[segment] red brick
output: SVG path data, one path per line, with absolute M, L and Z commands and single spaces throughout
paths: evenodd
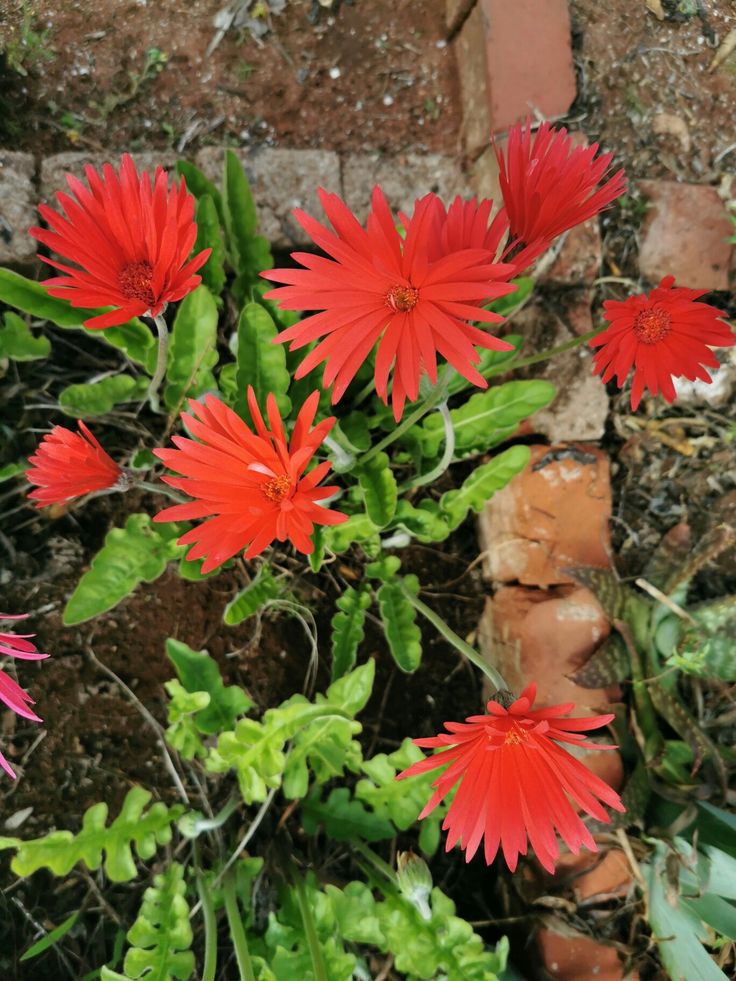
M 486 55 L 487 87 L 493 131 L 504 130 L 526 116 L 538 112 L 548 118 L 558 117 L 566 114 L 575 98 L 576 88 L 571 46 L 570 19 L 567 0 L 478 0 L 484 23 Z
M 539 931 L 538 938 L 542 962 L 550 977 L 562 981 L 620 981 L 624 978 L 622 961 L 614 947 L 601 944 L 590 937 L 580 934 L 575 934 L 565 923 L 560 923 L 559 929 L 544 928 Z M 635 973 L 627 975 L 628 981 L 633 981 L 639 975 Z
M 714 187 L 670 181 L 639 181 L 639 187 L 652 204 L 645 217 L 641 233 L 639 263 L 642 278 L 656 285 L 662 277 L 668 275 L 675 276 L 677 284 L 695 289 L 724 290 L 729 289 L 729 270 L 732 248 L 726 239 L 734 233 L 723 203 Z

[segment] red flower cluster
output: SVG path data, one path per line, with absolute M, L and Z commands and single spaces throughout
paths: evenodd
M 488 715 L 471 716 L 463 723 L 445 722 L 447 733 L 413 741 L 422 748 L 443 748 L 441 752 L 416 763 L 397 776 L 401 779 L 444 767 L 432 785 L 436 790 L 419 817 L 426 817 L 457 784 L 456 792 L 442 826 L 448 832 L 446 851 L 459 842 L 469 862 L 483 840 L 486 863 L 492 863 L 500 847 L 510 871 L 515 871 L 519 855 L 527 854 L 527 838 L 542 866 L 552 873 L 559 854 L 557 833 L 574 854 L 583 846 L 595 852 L 598 847 L 577 812 L 576 807 L 603 823 L 611 821 L 600 802 L 618 811 L 625 810 L 618 795 L 558 743 L 598 749 L 609 748 L 586 742 L 583 732 L 599 728 L 614 719 L 612 714 L 588 718 L 562 718 L 575 707 L 571 703 L 533 711 L 537 685 L 531 684 L 507 709 L 493 700 L 487 703 Z
M 322 462 L 305 474 L 306 468 L 336 420 L 332 416 L 311 428 L 319 401 L 319 392 L 313 392 L 301 408 L 291 438 L 288 442 L 273 394 L 267 399 L 267 413 L 271 431 L 266 428 L 252 388 L 248 389 L 248 403 L 256 430 L 255 434 L 232 409 L 211 395 L 202 404 L 190 399 L 191 414 L 181 416 L 195 439 L 172 437 L 177 448 L 153 451 L 172 470 L 184 476 L 162 478 L 166 483 L 187 493 L 194 501 L 169 507 L 155 517 L 156 522 L 210 518 L 178 539 L 180 544 L 193 545 L 187 556 L 190 560 L 205 558 L 201 571 L 209 572 L 245 548 L 246 559 L 260 554 L 272 541 L 289 539 L 298 551 L 308 554 L 314 550 L 311 535 L 315 525 L 335 525 L 347 520 L 347 516 L 319 505 L 338 488 L 317 486 L 330 469 L 329 461 Z
M 67 173 L 67 182 L 73 196 L 60 191 L 56 196 L 64 214 L 42 204 L 38 211 L 51 230 L 35 227 L 29 233 L 59 255 L 71 260 L 77 267 L 69 266 L 44 256 L 39 257 L 64 274 L 44 281 L 50 295 L 69 300 L 73 307 L 113 306 L 117 309 L 85 320 L 86 327 L 100 329 L 124 323 L 136 316 L 160 313 L 166 303 L 181 299 L 195 288 L 202 278 L 194 273 L 206 262 L 211 250 L 206 249 L 189 259 L 198 232 L 194 217 L 194 197 L 187 191 L 184 180 L 169 189 L 167 176 L 160 166 L 151 177 L 146 171 L 139 176 L 130 155 L 124 154 L 118 174 L 109 163 L 104 166 L 100 176 L 90 164 L 85 169 L 89 187 Z
M 0 700 L 17 715 L 35 722 L 43 721 L 28 707 L 35 702 L 4 670 L 0 669 Z M 39 652 L 30 639 L 34 634 L 22 635 L 0 632 L 0 654 L 22 660 L 41 660 L 47 658 L 48 654 Z M 0 765 L 11 778 L 15 779 L 15 773 L 3 754 L 0 752 Z M 28 615 L 13 615 L 0 613 L 0 621 L 7 620 L 13 621 L 26 619 Z
M 117 483 L 123 472 L 104 450 L 98 441 L 83 422 L 78 421 L 79 434 L 58 425 L 44 438 L 29 461 L 33 466 L 26 471 L 26 477 L 31 484 L 37 485 L 39 489 L 29 494 L 30 499 L 36 499 L 38 507 L 64 502 L 91 492 L 111 488 Z
M 726 313 L 710 305 L 697 302 L 707 291 L 674 286 L 674 277 L 668 275 L 650 292 L 630 297 L 624 301 L 604 301 L 605 317 L 610 326 L 588 342 L 592 347 L 601 349 L 594 355 L 594 372 L 602 375 L 602 382 L 608 382 L 615 374 L 618 387 L 622 386 L 633 367 L 634 373 L 631 395 L 631 409 L 636 410 L 646 388 L 653 396 L 660 392 L 670 404 L 675 399 L 674 377 L 711 382 L 711 377 L 705 367 L 717 368 L 719 363 L 711 347 L 733 346 L 736 342 L 736 336 L 724 320 Z
M 294 211 L 297 220 L 329 258 L 301 252 L 292 255 L 304 268 L 277 269 L 261 273 L 265 278 L 286 285 L 272 290 L 265 296 L 278 301 L 283 309 L 317 311 L 280 334 L 278 341 L 290 341 L 292 351 L 322 337 L 320 343 L 304 358 L 295 375 L 298 380 L 324 361 L 324 387 L 334 384 L 331 401 L 337 402 L 375 346 L 376 350 L 374 378 L 377 392 L 386 403 L 390 376 L 393 370 L 391 394 L 395 420 L 400 420 L 405 401 L 418 398 L 420 376 L 426 372 L 433 384 L 437 378 L 437 354 L 443 356 L 463 377 L 483 388 L 488 384 L 474 366 L 480 359 L 475 346 L 508 351 L 511 345 L 471 325 L 469 321 L 498 324 L 503 318 L 482 306 L 516 288 L 507 282 L 515 267 L 495 262 L 496 250 L 505 231 L 505 217 L 488 226 L 492 202 L 454 202 L 447 211 L 437 196 L 431 193 L 418 201 L 410 218 L 403 217 L 405 235 L 399 231 L 382 191 L 375 187 L 365 229 L 338 196 L 319 190 L 320 200 L 334 232 L 300 210 Z

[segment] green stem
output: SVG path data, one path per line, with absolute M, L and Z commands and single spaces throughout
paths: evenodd
M 433 388 L 425 400 L 411 414 L 407 416 L 386 436 L 357 460 L 357 467 L 365 464 L 392 443 L 399 438 L 426 415 L 436 407 L 438 403 L 447 399 L 446 382 L 447 375 L 444 375 Z
M 604 329 L 599 327 L 579 336 L 575 337 L 541 353 L 517 360 L 511 360 L 495 366 L 491 366 L 483 375 L 486 379 L 494 376 L 539 363 L 571 350 L 585 343 L 595 337 Z
M 224 898 L 230 933 L 233 943 L 241 981 L 255 981 L 255 974 L 249 953 L 245 931 L 236 896 L 234 871 L 231 867 L 226 874 L 223 881 Z
M 294 883 L 297 900 L 313 965 L 315 981 L 330 981 L 324 958 L 324 954 L 320 945 L 310 907 L 307 898 L 303 880 L 299 874 L 294 869 Z
M 165 483 L 156 484 L 141 480 L 136 482 L 135 486 L 142 490 L 148 491 L 152 493 L 159 494 L 170 498 L 180 503 L 186 502 L 189 499 L 172 488 L 171 490 Z
M 426 473 L 417 476 L 399 488 L 399 493 L 402 494 L 411 489 L 433 483 L 437 479 L 445 472 L 452 462 L 455 448 L 455 433 L 449 409 L 446 400 L 438 406 L 438 410 L 442 417 L 444 429 L 445 445 L 443 456 L 436 466 Z
M 165 319 L 161 313 L 152 318 L 157 328 L 158 340 L 157 362 L 154 375 L 151 381 L 147 395 L 151 408 L 155 412 L 160 412 L 160 405 L 158 391 L 166 371 L 168 351 L 169 334 Z
M 356 839 L 351 842 L 351 847 L 362 855 L 373 868 L 388 880 L 393 886 L 398 887 L 398 879 L 395 870 L 390 866 L 366 844 Z
M 432 610 L 402 584 L 401 588 L 404 595 L 414 608 L 426 618 L 448 642 L 452 645 L 487 676 L 497 690 L 509 691 L 508 686 L 500 673 L 484 660 L 480 654 L 457 634 Z
M 217 928 L 216 919 L 212 897 L 202 874 L 198 871 L 197 878 L 197 886 L 203 917 L 205 932 L 205 948 L 204 963 L 201 976 L 201 981 L 215 981 L 217 962 Z M 195 861 L 198 865 L 198 855 L 195 841 Z

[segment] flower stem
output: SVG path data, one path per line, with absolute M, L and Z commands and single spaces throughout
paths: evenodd
M 323 950 L 320 945 L 311 911 L 302 878 L 295 869 L 294 876 L 294 886 L 298 905 L 303 924 L 313 966 L 315 981 L 329 981 Z
M 491 377 L 542 362 L 580 346 L 596 336 L 605 328 L 599 327 L 579 336 L 573 338 L 545 351 L 521 359 L 508 361 L 491 367 L 482 374 L 486 379 Z
M 488 677 L 497 690 L 508 690 L 508 686 L 500 673 L 489 664 L 485 660 L 480 654 L 457 634 L 432 610 L 402 584 L 402 591 L 407 600 L 437 629 L 440 634 L 462 654 Z
M 445 401 L 438 406 L 438 410 L 442 417 L 444 427 L 445 447 L 443 455 L 435 467 L 426 473 L 419 475 L 400 487 L 399 493 L 404 493 L 410 489 L 431 484 L 443 474 L 451 464 L 455 448 L 455 432 L 447 402 Z
M 217 925 L 212 896 L 202 874 L 198 872 L 197 879 L 197 886 L 203 917 L 205 932 L 205 948 L 204 963 L 201 976 L 202 981 L 215 981 L 217 962 Z M 196 841 L 195 843 L 195 855 L 197 854 Z
M 447 400 L 447 385 L 450 375 L 450 371 L 446 370 L 443 375 L 429 393 L 424 401 L 411 414 L 407 416 L 387 435 L 358 459 L 357 465 L 361 466 L 370 460 L 392 443 L 399 438 L 441 402 Z
M 186 502 L 188 498 L 174 489 L 172 489 L 162 482 L 158 485 L 144 480 L 136 481 L 135 486 L 141 490 L 145 490 L 151 493 L 160 494 L 180 503 Z
M 150 384 L 148 392 L 148 398 L 151 408 L 155 412 L 160 412 L 160 405 L 158 391 L 166 371 L 168 351 L 169 334 L 165 319 L 162 314 L 157 314 L 153 319 L 157 329 L 158 341 L 157 361 L 154 375 Z
M 231 867 L 226 874 L 223 881 L 224 900 L 229 927 L 240 975 L 240 981 L 255 981 L 255 974 L 249 953 L 245 931 L 236 896 L 234 880 L 234 871 Z

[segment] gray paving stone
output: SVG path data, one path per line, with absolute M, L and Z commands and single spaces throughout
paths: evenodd
M 368 212 L 374 186 L 379 185 L 383 190 L 391 207 L 410 212 L 416 199 L 430 192 L 436 193 L 447 203 L 458 194 L 465 198 L 473 195 L 457 160 L 453 157 L 436 154 L 407 154 L 396 156 L 362 154 L 343 157 L 343 186 L 346 203 L 363 222 Z
M 36 242 L 28 233 L 28 228 L 36 222 L 36 194 L 34 185 L 35 167 L 34 157 L 30 154 L 0 150 L 0 264 L 23 267 L 33 264 L 36 251 Z
M 106 162 L 118 168 L 121 160 L 121 153 L 82 153 L 75 151 L 69 151 L 45 158 L 42 163 L 40 177 L 40 190 L 41 200 L 55 207 L 55 192 L 68 190 L 65 174 L 70 173 L 83 180 L 85 165 L 89 163 L 99 171 Z M 131 154 L 139 172 L 146 171 L 153 172 L 159 165 L 170 171 L 174 170 L 178 156 L 170 152 L 146 152 Z
M 323 217 L 317 194 L 318 187 L 334 193 L 342 194 L 339 156 L 332 151 L 271 148 L 236 151 L 248 177 L 256 206 L 260 232 L 277 250 L 308 246 L 311 240 L 294 218 L 292 212 L 298 206 L 317 218 Z M 209 147 L 202 150 L 196 155 L 196 164 L 218 187 L 221 183 L 224 153 L 222 148 Z

